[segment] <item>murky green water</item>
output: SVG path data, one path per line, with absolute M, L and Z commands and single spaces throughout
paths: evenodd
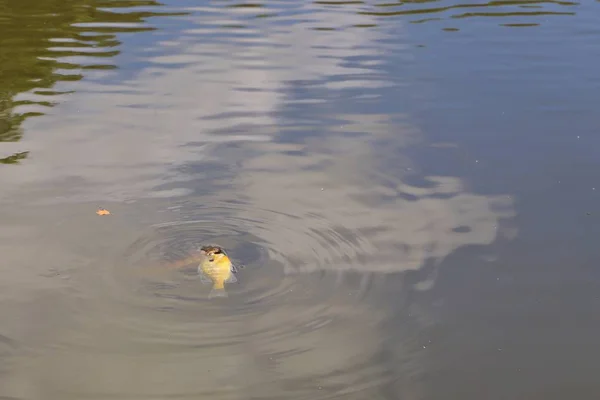
M 597 271 L 600 201 L 599 115 L 600 3 L 560 1 L 412 1 L 392 3 L 353 1 L 275 2 L 256 3 L 191 1 L 0 0 L 0 399 L 376 399 L 441 400 L 598 398 L 600 389 L 596 376 L 600 275 Z M 236 261 L 245 265 L 226 299 L 207 300 L 210 287 L 201 284 L 193 263 L 199 245 L 216 242 L 226 247 Z M 111 210 L 111 216 L 96 216 L 98 206 Z

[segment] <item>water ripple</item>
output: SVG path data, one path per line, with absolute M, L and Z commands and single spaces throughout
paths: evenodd
M 420 355 L 413 336 L 388 329 L 391 313 L 404 313 L 401 281 L 408 272 L 427 268 L 422 279 L 431 283 L 442 260 L 465 245 L 488 245 L 504 233 L 499 222 L 514 215 L 511 198 L 471 193 L 459 177 L 413 173 L 406 149 L 423 135 L 395 103 L 380 99 L 395 91 L 408 94 L 406 76 L 391 77 L 386 71 L 389 51 L 410 66 L 414 49 L 380 27 L 377 16 L 363 13 L 379 7 L 359 2 L 271 3 L 209 3 L 160 6 L 150 2 L 101 2 L 96 17 L 73 18 L 60 29 L 49 30 L 31 56 L 50 73 L 32 73 L 27 87 L 16 91 L 6 112 L 47 113 L 64 99 L 59 113 L 29 126 L 37 135 L 33 158 L 19 167 L 20 176 L 8 175 L 18 188 L 10 199 L 23 213 L 4 217 L 8 237 L 19 220 L 31 218 L 37 246 L 5 242 L 14 259 L 31 268 L 5 269 L 7 298 L 27 296 L 10 283 L 31 282 L 59 293 L 60 301 L 45 296 L 37 301 L 38 312 L 22 326 L 37 326 L 36 315 L 49 315 L 61 323 L 25 337 L 26 348 L 39 357 L 33 367 L 23 366 L 19 373 L 48 398 L 163 398 L 296 398 L 375 397 L 399 379 L 397 360 L 419 372 Z M 209 287 L 201 284 L 196 272 L 198 247 L 217 242 L 245 267 L 238 273 L 239 284 L 228 285 L 229 298 L 208 301 Z M 113 213 L 100 219 L 92 212 L 99 202 Z M 140 32 L 128 47 L 123 45 L 132 32 Z M 10 128 L 10 140 L 17 140 L 17 130 Z M 178 18 L 163 18 L 160 9 Z
M 182 15 L 181 12 L 160 11 L 160 3 L 153 1 L 142 2 L 126 0 L 108 3 L 110 9 L 95 8 L 101 2 L 95 2 L 91 5 L 77 5 L 57 12 L 55 5 L 44 2 L 21 4 L 16 3 L 1 10 L 0 21 L 0 88 L 0 143 L 21 141 L 23 135 L 21 126 L 29 117 L 45 115 L 56 105 L 65 100 L 70 90 L 51 90 L 55 85 L 66 82 L 77 82 L 92 73 L 117 69 L 117 65 L 111 60 L 120 53 L 121 40 L 117 39 L 117 34 L 155 30 L 146 21 L 149 17 Z M 0 163 L 16 163 L 26 157 L 15 158 L 10 147 L 4 148 L 0 146 Z M 27 149 L 20 149 L 19 154 L 28 154 Z M 141 6 L 146 6 L 146 11 L 137 10 Z M 47 101 L 49 96 L 53 96 L 54 102 Z
M 286 391 L 300 397 L 312 393 L 315 398 L 330 398 L 337 394 L 358 394 L 394 379 L 376 360 L 378 343 L 374 341 L 353 346 L 385 317 L 385 313 L 368 307 L 364 296 L 375 291 L 386 280 L 371 276 L 366 282 L 360 275 L 325 269 L 299 274 L 286 272 L 285 265 L 295 262 L 268 239 L 273 235 L 279 235 L 315 259 L 350 258 L 357 247 L 369 251 L 366 238 L 333 225 L 319 213 L 302 214 L 257 208 L 243 199 L 228 200 L 203 196 L 203 205 L 192 199 L 172 204 L 168 210 L 177 221 L 150 225 L 113 257 L 74 273 L 73 283 L 78 289 L 71 293 L 69 315 L 75 322 L 70 328 L 64 327 L 45 351 L 44 362 L 63 365 L 69 376 L 41 365 L 44 377 L 37 380 L 37 385 L 52 392 L 68 379 L 81 379 L 85 392 L 120 397 L 162 393 L 166 396 L 180 395 L 186 398 L 201 394 L 221 398 L 243 397 L 249 393 L 261 397 L 273 397 Z M 230 298 L 217 301 L 207 299 L 209 287 L 202 285 L 196 273 L 198 246 L 215 242 L 226 247 L 236 262 L 245 265 L 238 274 L 239 284 L 227 285 Z M 129 377 L 127 385 L 119 375 L 120 368 L 145 358 L 144 378 Z M 165 365 L 177 365 L 180 372 L 168 381 L 147 382 L 147 375 L 159 374 Z M 113 382 L 110 393 L 103 390 L 105 378 Z M 310 230 L 298 222 L 310 217 Z M 293 243 L 299 235 L 306 237 L 302 242 Z M 92 371 L 104 371 L 91 380 Z M 194 371 L 203 372 L 191 380 Z M 85 362 L 93 354 L 94 363 Z M 342 382 L 356 382 L 350 386 Z M 144 380 L 144 386 L 135 385 Z
M 359 14 L 381 17 L 403 16 L 419 18 L 409 21 L 415 23 L 435 21 L 441 21 L 465 18 L 489 17 L 498 18 L 501 26 L 538 26 L 543 20 L 538 17 L 552 16 L 575 15 L 575 10 L 579 3 L 571 1 L 539 0 L 522 0 L 492 1 L 480 3 L 465 3 L 446 5 L 449 1 L 439 0 L 426 1 L 381 3 L 375 4 L 371 9 L 358 11 Z M 462 11 L 473 9 L 475 11 Z M 436 15 L 430 18 L 429 15 Z

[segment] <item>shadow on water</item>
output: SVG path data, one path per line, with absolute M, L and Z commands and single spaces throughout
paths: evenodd
M 29 117 L 42 115 L 72 91 L 58 91 L 53 89 L 58 82 L 77 82 L 85 76 L 87 70 L 111 70 L 119 67 L 110 60 L 120 53 L 119 47 L 121 43 L 117 37 L 118 33 L 152 31 L 153 27 L 144 22 L 151 17 L 179 14 L 161 13 L 158 8 L 161 4 L 155 1 L 53 1 L 9 1 L 3 3 L 0 14 L 0 131 L 0 164 L 14 164 L 26 158 L 30 152 L 23 151 L 4 157 L 12 146 L 7 143 L 20 141 L 23 135 L 22 123 Z M 136 10 L 143 7 L 150 11 Z

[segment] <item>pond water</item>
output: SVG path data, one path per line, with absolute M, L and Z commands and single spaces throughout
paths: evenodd
M 599 398 L 597 374 L 600 294 L 599 248 L 600 148 L 599 2 L 525 0 L 460 2 L 456 0 L 263 2 L 164 0 L 3 0 L 0 9 L 0 399 L 376 399 L 439 400 Z M 240 268 L 237 284 L 227 285 L 228 298 L 210 299 L 196 272 L 199 246 L 209 243 L 222 244 Z M 97 207 L 107 208 L 111 215 L 97 216 Z

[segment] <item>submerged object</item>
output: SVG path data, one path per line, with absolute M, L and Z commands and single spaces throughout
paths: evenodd
M 96 211 L 96 214 L 102 216 L 106 215 L 110 215 L 111 213 L 107 210 L 101 207 Z

